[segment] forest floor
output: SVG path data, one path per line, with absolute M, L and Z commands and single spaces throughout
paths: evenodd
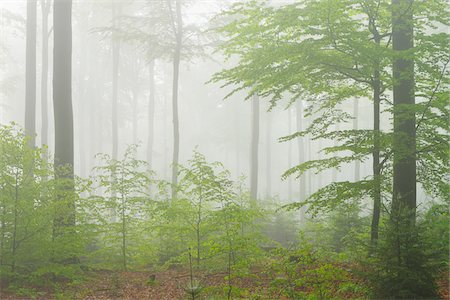
M 93 272 L 88 276 L 88 280 L 72 285 L 61 284 L 59 288 L 52 288 L 34 287 L 24 288 L 14 293 L 0 290 L 0 300 L 26 300 L 31 299 L 42 300 L 65 299 L 102 300 L 110 299 L 143 300 L 150 299 L 161 300 L 191 299 L 186 288 L 189 284 L 190 276 L 188 271 L 181 271 L 169 270 L 156 273 L 150 272 L 125 272 L 101 271 Z M 245 278 L 240 278 L 234 282 L 233 299 L 289 299 L 281 296 L 281 291 L 277 291 L 270 288 L 270 279 L 266 274 L 256 274 Z M 197 277 L 200 285 L 204 287 L 197 299 L 226 299 L 228 288 L 224 273 L 209 274 L 205 273 Z M 441 299 L 449 299 L 449 279 L 448 274 L 443 274 L 442 279 L 438 282 Z M 339 294 L 338 299 L 363 299 L 366 297 L 356 293 Z

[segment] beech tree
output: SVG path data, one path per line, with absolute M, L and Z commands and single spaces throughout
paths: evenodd
M 42 47 L 41 51 L 42 59 L 41 82 L 41 120 L 42 124 L 41 131 L 41 145 L 48 145 L 48 72 L 49 64 L 48 66 L 49 39 L 50 35 L 48 23 L 51 5 L 51 0 L 41 0 L 42 30 Z
M 340 141 L 337 145 L 321 149 L 325 157 L 317 160 L 307 161 L 289 170 L 284 174 L 285 178 L 291 175 L 303 176 L 310 169 L 319 172 L 329 169 L 340 168 L 342 164 L 357 161 L 363 162 L 372 157 L 372 176 L 353 182 L 333 182 L 320 189 L 301 202 L 289 207 L 293 208 L 308 205 L 310 212 L 329 211 L 346 202 L 371 196 L 373 201 L 371 233 L 371 242 L 374 247 L 378 239 L 382 202 L 382 194 L 391 192 L 392 132 L 388 126 L 382 128 L 379 116 L 390 113 L 392 106 L 387 93 L 392 89 L 392 78 L 390 73 L 392 49 L 391 24 L 391 12 L 388 0 L 366 2 L 356 1 L 304 1 L 275 8 L 263 3 L 255 2 L 236 4 L 224 14 L 235 18 L 217 30 L 228 38 L 220 47 L 226 56 L 239 58 L 237 66 L 222 71 L 214 75 L 213 80 L 225 82 L 225 86 L 233 86 L 233 93 L 247 88 L 263 97 L 269 97 L 274 105 L 286 94 L 296 101 L 305 100 L 308 104 L 305 116 L 316 116 L 307 129 L 280 140 L 285 141 L 309 135 L 312 140 L 326 139 Z M 445 198 L 443 182 L 437 174 L 446 170 L 443 145 L 440 139 L 435 149 L 424 145 L 431 143 L 428 136 L 432 132 L 440 137 L 439 131 L 448 132 L 443 126 L 426 126 L 436 122 L 432 114 L 440 121 L 445 113 L 441 106 L 442 74 L 448 58 L 443 53 L 448 50 L 444 42 L 446 36 L 442 32 L 430 33 L 435 23 L 446 23 L 447 19 L 442 12 L 443 1 L 417 3 L 421 16 L 413 21 L 421 30 L 416 39 L 422 51 L 416 52 L 415 60 L 420 62 L 421 74 L 417 92 L 424 97 L 422 127 L 420 135 L 424 148 L 418 149 L 420 164 L 425 166 L 419 169 L 418 179 L 429 194 L 439 192 L 441 200 Z M 347 123 L 354 117 L 340 108 L 342 104 L 355 98 L 371 100 L 373 109 L 373 130 L 348 130 L 332 131 L 332 127 L 339 123 Z M 431 53 L 435 59 L 433 63 L 428 57 Z M 345 155 L 336 155 L 345 150 Z M 435 183 L 429 182 L 432 175 Z
M 55 126 L 55 154 L 54 163 L 56 176 L 67 179 L 64 184 L 60 187 L 61 193 L 65 197 L 74 197 L 70 195 L 73 190 L 74 164 L 74 134 L 73 119 L 72 96 L 72 0 L 54 0 L 54 7 L 53 18 L 54 34 L 53 67 L 53 99 Z M 75 225 L 75 206 L 74 201 L 69 200 L 67 205 L 70 207 L 66 216 L 61 216 L 56 222 L 56 227 L 67 225 L 71 226 Z
M 251 137 L 250 168 L 250 194 L 252 199 L 257 199 L 258 193 L 258 186 L 259 164 L 259 140 L 260 106 L 260 100 L 257 95 L 253 95 L 251 101 L 252 108 L 251 113 Z
M 30 137 L 29 142 L 31 147 L 35 147 L 36 123 L 36 46 L 37 24 L 37 0 L 27 0 L 26 41 L 26 60 L 25 107 L 25 132 Z

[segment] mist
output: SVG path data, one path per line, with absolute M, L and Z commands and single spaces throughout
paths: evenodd
M 215 299 L 295 299 L 444 298 L 449 288 L 441 283 L 448 261 L 448 5 L 443 1 L 423 3 L 410 0 L 331 1 L 101 0 L 4 0 L 0 2 L 0 156 L 0 251 L 0 299 L 54 298 L 59 289 L 63 299 Z

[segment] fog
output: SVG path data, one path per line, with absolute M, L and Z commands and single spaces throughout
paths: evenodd
M 213 74 L 234 63 L 225 63 L 223 56 L 208 44 L 214 43 L 215 37 L 207 34 L 214 24 L 210 19 L 230 5 L 231 1 L 197 1 L 186 9 L 185 16 L 186 26 L 197 26 L 203 36 L 204 46 L 201 53 L 181 62 L 179 94 L 180 124 L 180 162 L 185 162 L 196 148 L 212 161 L 221 161 L 236 177 L 241 176 L 249 177 L 251 136 L 251 105 L 244 90 L 224 100 L 231 88 L 221 88 L 221 83 L 207 83 Z M 109 35 L 98 31 L 107 31 L 112 25 L 111 3 L 126 11 L 122 16 L 139 16 L 145 1 L 73 1 L 73 97 L 75 144 L 75 173 L 83 177 L 87 176 L 95 164 L 95 153 L 112 153 L 112 43 Z M 297 116 L 306 127 L 310 120 L 299 115 L 294 105 L 290 105 L 290 99 L 287 95 L 280 105 L 270 110 L 270 102 L 261 98 L 259 156 L 259 197 L 276 196 L 283 202 L 299 198 L 299 186 L 295 179 L 281 180 L 281 175 L 294 163 L 299 162 L 297 142 L 293 141 L 280 143 L 279 138 L 295 133 Z M 149 68 L 144 46 L 135 41 L 121 41 L 118 86 L 118 127 L 119 157 L 130 144 L 136 143 L 140 145 L 138 155 L 139 159 L 147 159 L 147 142 L 149 131 L 148 113 L 149 99 Z M 3 78 L 14 80 L 14 85 L 7 98 L 3 96 L 0 122 L 4 124 L 13 121 L 24 125 L 25 39 L 24 22 L 26 14 L 26 1 L 2 1 L 2 40 L 8 51 L 4 59 Z M 172 64 L 167 58 L 155 60 L 155 114 L 153 135 L 154 145 L 152 152 L 154 169 L 162 178 L 169 179 L 173 145 L 172 120 Z M 333 170 L 318 175 L 309 173 L 307 177 L 308 194 L 331 181 Z M 325 146 L 327 141 L 312 141 L 305 138 L 304 149 L 308 161 L 319 158 L 320 145 Z M 359 128 L 370 128 L 372 115 L 369 104 L 359 105 L 361 117 Z M 42 33 L 39 26 L 37 40 L 37 75 L 41 74 Z M 354 167 L 348 164 L 337 173 L 338 180 L 352 180 Z M 49 149 L 53 150 L 54 130 L 52 105 L 49 105 Z M 370 161 L 361 165 L 361 176 L 370 175 Z M 37 117 L 36 122 L 38 146 L 40 142 L 41 118 Z M 52 51 L 49 51 L 49 78 L 52 79 Z M 37 96 L 37 116 L 41 115 L 41 99 Z M 40 95 L 41 84 L 38 76 L 37 95 Z M 351 111 L 353 105 L 350 101 L 344 109 Z M 351 128 L 352 124 L 343 124 L 341 128 Z M 136 141 L 133 135 L 133 130 L 137 131 Z M 49 88 L 49 104 L 52 96 Z M 39 12 L 38 25 L 42 17 Z M 48 47 L 52 49 L 52 38 Z M 137 109 L 137 116 L 132 112 Z M 116 30 L 127 30 L 120 27 Z
M 448 269 L 448 111 L 449 17 L 447 1 L 377 0 L 360 1 L 330 0 L 0 0 L 0 298 L 13 299 L 19 296 L 68 299 L 154 299 L 260 299 L 410 299 L 448 296 L 448 287 L 442 287 L 442 276 Z

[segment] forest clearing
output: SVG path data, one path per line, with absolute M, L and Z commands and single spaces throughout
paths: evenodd
M 0 13 L 0 300 L 25 299 L 300 299 L 449 299 L 450 111 L 449 98 L 450 4 L 445 0 L 1 0 Z

